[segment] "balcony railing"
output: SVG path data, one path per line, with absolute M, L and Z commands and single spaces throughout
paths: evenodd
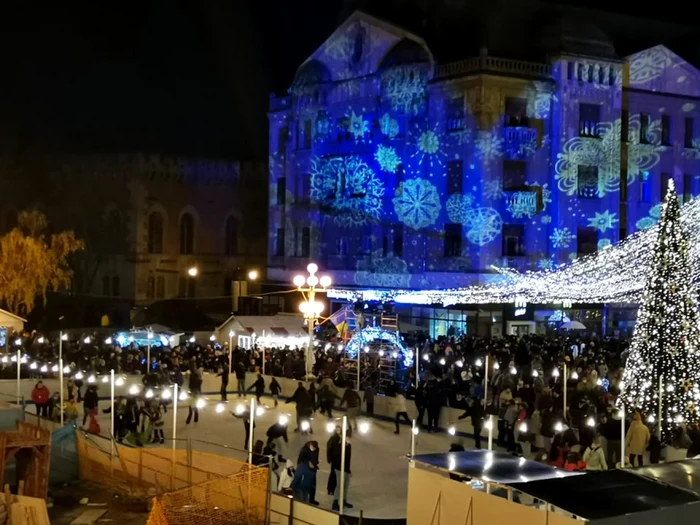
M 516 143 L 536 143 L 537 139 L 537 129 L 526 127 L 503 127 L 503 137 L 505 142 Z
M 552 67 L 548 64 L 536 63 L 518 60 L 500 58 L 483 55 L 455 62 L 437 65 L 434 71 L 434 78 L 440 78 L 460 76 L 482 72 L 489 72 L 519 76 L 550 78 L 552 77 Z

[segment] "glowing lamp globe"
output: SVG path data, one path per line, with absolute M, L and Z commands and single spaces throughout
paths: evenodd
M 152 332 L 148 332 L 147 337 L 147 339 L 151 340 L 154 337 Z
M 330 286 L 331 284 L 331 278 L 328 276 L 322 276 L 319 281 L 321 286 L 324 288 L 326 288 Z
M 241 415 L 245 412 L 245 408 L 247 408 L 242 404 L 238 404 L 235 409 L 235 410 L 236 415 Z
M 257 270 L 251 270 L 248 274 L 248 278 L 251 280 L 257 280 L 257 279 L 259 276 L 259 274 Z
M 450 426 L 448 429 L 448 433 L 453 436 L 456 435 L 456 430 L 455 426 Z
M 216 408 L 216 413 L 223 413 L 225 409 L 225 405 L 224 404 L 220 402 L 221 403 L 217 403 Z
M 65 368 L 64 366 L 63 372 L 64 374 L 68 374 L 72 371 L 71 370 L 70 366 L 66 366 Z
M 83 341 L 85 345 L 86 344 L 90 344 L 91 340 L 89 336 L 85 337 Z
M 285 426 L 287 425 L 289 421 L 289 417 L 286 415 L 280 415 L 278 421 L 278 422 L 281 426 Z
M 328 422 L 325 427 L 327 432 L 329 433 L 333 433 L 335 430 L 336 424 L 332 422 Z
M 67 341 L 68 339 L 68 334 L 63 334 L 61 337 L 61 338 L 63 341 Z
M 167 400 L 171 398 L 172 396 L 171 390 L 167 389 L 162 392 L 161 397 L 162 399 Z
M 260 405 L 256 407 L 256 416 L 262 416 L 265 412 L 265 407 Z
M 140 391 L 140 389 L 138 385 L 132 385 L 129 389 L 129 394 L 132 395 L 138 395 Z
M 311 263 L 307 265 L 307 271 L 311 274 L 313 274 L 317 272 L 318 271 L 318 267 L 317 264 L 313 263 Z
M 196 267 L 190 267 L 187 272 L 190 277 L 196 277 L 198 274 L 198 268 Z
M 360 423 L 359 422 L 358 429 L 361 435 L 362 434 L 366 434 L 369 432 L 370 426 L 368 422 L 364 421 Z
M 51 371 L 54 372 L 54 373 L 59 371 L 59 369 L 58 365 L 53 365 Z
M 420 431 L 418 426 L 416 426 L 412 428 L 412 432 L 414 435 L 418 435 Z
M 197 409 L 203 409 L 206 405 L 206 401 L 202 398 L 200 398 L 196 401 L 195 405 Z
M 228 334 L 229 336 L 229 338 L 233 338 L 235 334 L 233 330 L 230 330 Z
M 152 398 L 154 397 L 154 393 L 152 389 L 148 389 L 145 393 L 145 397 L 148 399 Z
M 183 391 L 181 391 L 178 397 L 180 401 L 184 401 L 188 399 L 189 396 L 188 396 L 187 392 Z
M 110 380 L 109 376 L 103 376 L 102 379 L 102 383 L 106 383 L 105 384 L 109 382 Z
M 303 421 L 302 420 L 300 427 L 301 425 L 301 429 L 303 432 L 307 432 L 310 429 L 310 425 L 309 421 L 305 421 L 307 420 Z
M 105 340 L 105 344 L 109 345 L 113 344 L 111 343 L 113 342 L 111 337 L 107 337 Z
M 552 377 L 559 377 L 560 373 L 558 369 L 555 368 L 552 372 Z
M 125 382 L 124 378 L 120 377 L 117 377 L 115 381 L 115 385 L 121 387 L 119 386 L 123 386 Z
M 311 287 L 315 287 L 319 283 L 319 279 L 315 275 L 311 275 L 306 279 L 306 283 Z
M 298 287 L 302 287 L 305 283 L 305 279 L 302 275 L 298 275 L 293 278 L 293 284 Z
M 47 365 L 43 365 L 40 369 L 40 372 L 44 373 L 48 372 L 48 368 Z
M 475 366 L 477 367 L 481 367 L 482 365 L 482 360 L 480 358 L 477 358 L 476 362 L 475 360 Z
M 310 303 L 309 303 L 305 301 L 305 302 L 300 303 L 299 308 L 300 312 L 306 315 L 307 314 L 310 312 Z
M 35 370 L 37 367 L 37 363 L 35 362 L 33 362 L 31 363 L 29 368 L 33 370 Z
M 39 344 L 43 344 L 44 342 L 44 337 L 39 337 L 37 341 Z

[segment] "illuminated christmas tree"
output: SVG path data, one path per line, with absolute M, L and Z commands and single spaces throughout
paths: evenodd
M 689 245 L 688 234 L 680 220 L 680 208 L 673 180 L 669 180 L 668 191 L 662 209 L 661 218 L 654 247 L 653 261 L 645 285 L 623 378 L 624 382 L 621 397 L 627 413 L 633 410 L 639 410 L 648 422 L 657 422 L 659 411 L 659 392 L 661 391 L 661 420 L 662 438 L 668 439 L 673 428 L 682 422 L 694 422 L 700 418 L 697 408 L 700 402 L 700 323 L 689 255 Z

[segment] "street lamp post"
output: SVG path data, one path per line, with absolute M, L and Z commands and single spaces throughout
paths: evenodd
M 228 334 L 229 338 L 229 376 L 232 372 L 233 350 L 232 344 L 233 342 L 233 338 L 235 334 L 233 330 L 230 330 Z
M 64 381 L 64 370 L 62 354 L 62 344 L 64 340 L 67 340 L 68 336 L 61 331 L 59 334 L 59 369 L 60 407 L 60 423 L 62 427 L 64 424 L 64 389 L 63 385 Z
M 151 362 L 150 358 L 151 350 L 151 340 L 153 339 L 153 335 L 152 331 L 149 330 L 147 336 L 147 367 L 146 374 L 150 373 Z
M 306 364 L 306 373 L 307 379 L 311 374 L 311 360 L 313 356 L 313 332 L 317 318 L 319 317 L 324 307 L 323 303 L 316 301 L 315 296 L 319 284 L 323 291 L 331 284 L 331 278 L 328 276 L 323 276 L 319 278 L 316 274 L 318 271 L 318 267 L 315 263 L 311 263 L 306 267 L 310 275 L 306 278 L 302 275 L 294 276 L 293 283 L 302 294 L 305 300 L 300 304 L 300 309 L 306 319 L 307 319 L 309 340 L 307 349 Z

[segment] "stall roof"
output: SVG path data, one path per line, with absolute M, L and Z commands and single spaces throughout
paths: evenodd
M 629 472 L 643 476 L 677 487 L 688 490 L 700 495 L 700 459 L 687 459 L 689 460 L 678 461 L 652 465 L 630 469 Z
M 264 331 L 266 335 L 287 336 L 306 336 L 307 330 L 304 326 L 304 320 L 301 315 L 289 314 L 279 314 L 272 316 L 232 316 L 217 329 L 227 331 L 232 328 L 235 332 L 244 331 L 249 335 L 254 332 L 259 337 L 263 335 Z
M 527 483 L 514 483 L 511 487 L 582 518 L 589 520 L 602 519 L 693 503 L 700 504 L 700 497 L 693 493 L 662 484 L 622 470 L 609 470 L 611 471 L 590 472 L 580 476 L 567 477 L 563 479 L 549 479 Z
M 579 473 L 571 473 L 535 461 L 531 461 L 501 452 L 491 452 L 484 450 L 471 450 L 467 451 L 420 455 L 415 457 L 415 461 L 437 468 L 480 480 L 503 484 L 580 475 Z

